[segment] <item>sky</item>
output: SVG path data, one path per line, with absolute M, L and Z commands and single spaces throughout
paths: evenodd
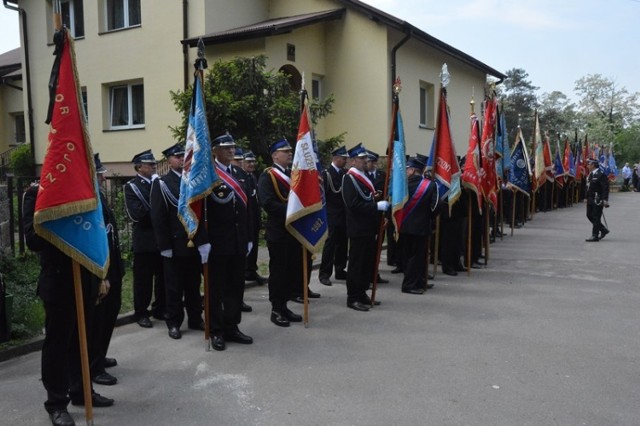
M 629 92 L 640 92 L 640 80 L 638 72 L 640 68 L 640 0 L 372 0 L 364 0 L 364 2 L 405 21 L 501 72 L 520 67 L 528 73 L 530 83 L 540 88 L 538 94 L 560 91 L 575 100 L 574 87 L 576 80 L 591 74 L 599 74 L 616 82 L 619 88 L 625 87 Z M 18 13 L 5 9 L 0 3 L 0 54 L 19 46 Z M 452 85 L 456 81 L 452 75 Z

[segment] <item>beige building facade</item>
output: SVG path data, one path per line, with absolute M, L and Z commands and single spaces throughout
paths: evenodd
M 394 72 L 402 81 L 400 106 L 404 121 L 408 154 L 427 153 L 433 136 L 441 66 L 446 62 L 452 79 L 448 90 L 453 135 L 458 153 L 466 151 L 469 128 L 469 102 L 474 92 L 477 104 L 482 100 L 487 75 L 502 79 L 504 75 L 479 61 L 436 39 L 412 25 L 355 0 L 243 0 L 232 2 L 224 0 L 63 0 L 64 20 L 74 35 L 79 76 L 84 96 L 92 145 L 112 172 L 132 174 L 130 160 L 135 154 L 150 148 L 159 159 L 162 150 L 174 143 L 169 128 L 182 122 L 169 96 L 170 91 L 183 90 L 191 81 L 198 37 L 204 38 L 208 63 L 238 56 L 268 55 L 267 68 L 286 71 L 298 80 L 303 73 L 307 89 L 323 97 L 331 93 L 335 95 L 334 113 L 322 121 L 316 130 L 320 139 L 346 132 L 347 147 L 362 142 L 371 150 L 384 154 L 391 129 L 391 88 Z M 19 9 L 28 18 L 21 20 L 23 64 L 28 54 L 31 77 L 22 99 L 25 104 L 29 98 L 33 107 L 33 130 L 26 129 L 26 140 L 35 147 L 35 162 L 41 165 L 45 152 L 48 128 L 44 123 L 48 102 L 47 86 L 52 63 L 52 5 L 50 0 L 18 0 L 4 2 Z

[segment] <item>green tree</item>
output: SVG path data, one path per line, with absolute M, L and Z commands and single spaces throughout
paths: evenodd
M 299 93 L 291 88 L 290 77 L 283 73 L 266 70 L 266 56 L 261 55 L 253 58 L 237 57 L 229 61 L 217 61 L 211 66 L 204 79 L 204 86 L 208 125 L 212 138 L 229 131 L 241 147 L 250 149 L 267 163 L 271 162 L 267 147 L 273 142 L 285 136 L 292 144 L 296 140 L 299 123 L 301 99 Z M 171 97 L 177 109 L 184 116 L 181 125 L 170 128 L 175 138 L 185 138 L 192 87 L 184 92 L 171 92 Z M 334 97 L 330 96 L 325 99 L 312 101 L 312 121 L 314 122 L 331 113 Z M 340 142 L 341 135 L 318 143 L 325 151 Z
M 612 80 L 599 74 L 590 74 L 575 81 L 575 92 L 580 98 L 578 105 L 585 132 L 588 132 L 589 140 L 596 143 L 605 144 L 613 142 L 618 134 L 638 121 L 640 114 L 640 93 L 629 93 L 627 89 L 619 86 Z
M 548 131 L 552 137 L 559 134 L 567 136 L 573 135 L 576 128 L 578 128 L 578 118 L 575 110 L 575 106 L 565 94 L 559 91 L 554 91 L 550 93 L 544 93 L 541 97 L 539 109 L 539 118 L 541 125 L 543 131 Z
M 507 77 L 503 83 L 497 87 L 499 97 L 502 101 L 503 109 L 507 126 L 507 131 L 510 139 L 514 139 L 519 124 L 522 129 L 525 139 L 530 140 L 533 129 L 533 119 L 534 111 L 537 106 L 537 99 L 536 92 L 539 88 L 534 86 L 529 79 L 529 75 L 524 69 L 518 68 L 509 69 L 505 74 Z
M 640 122 L 622 130 L 616 137 L 614 145 L 616 147 L 614 151 L 617 163 L 619 169 L 621 169 L 625 162 L 629 162 L 630 164 L 634 164 L 640 162 Z

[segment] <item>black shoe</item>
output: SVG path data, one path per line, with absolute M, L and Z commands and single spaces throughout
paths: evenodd
M 288 327 L 290 326 L 290 322 L 288 318 L 280 312 L 272 311 L 270 319 L 275 325 L 282 327 Z
M 242 301 L 241 310 L 243 312 L 252 312 L 252 307 L 249 305 L 243 302 Z
M 118 365 L 117 360 L 114 358 L 105 357 L 104 362 L 104 367 L 106 368 L 110 368 Z
M 402 289 L 402 293 L 413 294 L 421 295 L 426 291 L 423 289 L 415 288 L 411 287 L 411 288 Z
M 347 305 L 350 308 L 358 311 L 365 312 L 369 311 L 370 307 L 358 301 L 354 301 L 356 302 L 348 302 Z
M 456 270 L 454 269 L 445 268 L 444 270 L 443 268 L 443 273 L 447 275 L 453 276 L 457 276 L 458 274 Z
M 228 341 L 230 341 L 242 344 L 252 344 L 253 342 L 253 338 L 249 336 L 246 335 L 239 330 L 235 330 L 226 332 L 224 338 Z
M 108 407 L 114 405 L 114 400 L 110 398 L 104 397 L 97 393 L 92 393 L 92 407 Z M 71 404 L 77 406 L 83 406 L 85 405 L 83 396 L 77 399 L 71 398 Z
M 371 300 L 369 296 L 365 294 L 360 300 L 361 303 L 365 305 L 370 306 L 372 305 Z M 376 301 L 372 304 L 375 306 L 377 306 L 381 305 L 381 301 L 377 300 L 375 300 Z
M 302 296 L 295 296 L 290 300 L 296 303 L 304 304 L 304 297 Z
M 600 234 L 599 239 L 603 239 L 610 231 L 606 228 L 603 228 Z
M 334 275 L 334 278 L 337 280 L 346 280 L 347 278 L 347 272 L 343 270 L 344 271 L 336 271 Z
M 226 349 L 226 344 L 224 338 L 220 335 L 213 335 L 211 338 L 211 344 L 214 350 L 218 351 L 222 351 Z
M 192 323 L 188 325 L 188 328 L 192 330 L 204 331 L 205 330 L 205 326 L 204 321 L 201 320 L 199 323 Z
M 595 242 L 599 241 L 599 238 L 596 236 L 592 236 L 584 241 L 589 242 Z
M 181 339 L 181 332 L 178 327 L 174 326 L 170 327 L 169 326 L 168 334 L 170 338 L 178 340 L 179 339 Z
M 51 412 L 49 416 L 54 426 L 75 426 L 75 422 L 71 416 L 66 409 L 59 409 Z
M 97 384 L 111 386 L 111 385 L 115 385 L 117 382 L 117 378 L 106 372 L 102 372 L 104 373 L 98 374 L 92 378 L 92 381 Z
M 303 319 L 301 315 L 295 313 L 285 307 L 283 310 L 283 316 L 291 322 L 302 322 Z
M 389 282 L 389 280 L 384 279 L 379 276 L 378 275 L 377 282 L 379 284 L 388 284 Z
M 434 286 L 434 284 L 430 283 L 426 285 L 426 289 L 429 290 L 427 289 L 432 289 Z
M 141 327 L 146 328 L 151 328 L 153 327 L 153 323 L 151 321 L 148 317 L 142 317 L 137 320 L 137 324 Z
M 308 293 L 308 298 L 312 298 L 316 299 L 321 297 L 322 296 L 318 293 L 314 292 L 310 289 L 308 289 L 307 295 Z
M 397 267 L 390 272 L 393 274 L 398 274 L 403 272 L 401 268 L 399 267 Z
M 326 286 L 332 286 L 332 283 L 330 279 L 326 277 L 320 277 L 319 279 L 320 283 Z

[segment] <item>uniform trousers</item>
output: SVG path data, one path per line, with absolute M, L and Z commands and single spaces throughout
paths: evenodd
M 335 265 L 335 272 L 345 271 L 347 262 L 347 251 L 348 241 L 346 233 L 346 228 L 343 226 L 330 226 L 328 232 L 328 236 L 323 247 L 321 264 L 319 271 L 319 277 L 324 278 L 328 278 L 331 276 Z
M 148 308 L 154 293 L 155 299 L 152 305 L 152 313 L 155 318 L 164 318 L 165 300 L 164 280 L 163 273 L 162 258 L 158 252 L 145 252 L 143 253 L 134 253 L 132 270 L 133 272 L 133 285 L 134 307 L 135 315 L 137 319 L 149 316 Z
M 43 385 L 47 392 L 47 399 L 44 404 L 46 410 L 50 413 L 67 407 L 70 398 L 83 400 L 82 373 L 75 301 L 66 299 L 63 303 L 53 303 L 44 301 L 45 319 L 45 337 L 42 348 L 41 369 Z M 93 286 L 83 286 L 83 290 L 85 325 L 87 333 L 87 341 L 91 342 L 91 326 L 93 319 L 96 290 Z M 74 296 L 70 294 L 70 299 Z
M 250 237 L 253 244 L 252 248 L 246 258 L 245 278 L 252 279 L 256 279 L 258 272 L 258 267 L 257 263 L 258 255 L 259 243 L 258 245 L 260 231 L 259 222 L 254 223 L 254 234 Z
M 299 293 L 303 290 L 302 267 L 302 247 L 298 241 L 292 236 L 287 236 L 285 241 L 267 241 L 267 245 L 269 253 L 269 299 L 272 305 L 273 311 L 280 312 L 286 305 L 287 301 L 291 299 L 295 293 Z
M 601 219 L 603 210 L 603 204 L 598 205 L 594 203 L 587 203 L 587 211 L 586 215 L 588 219 L 592 224 L 592 236 L 598 237 L 600 232 L 607 228 L 601 223 Z
M 402 290 L 417 289 L 426 289 L 426 271 L 427 261 L 426 257 L 427 253 L 427 245 L 428 241 L 427 236 L 422 236 L 403 233 L 401 238 L 403 242 L 402 246 L 403 266 L 404 278 L 402 284 Z
M 92 378 L 105 372 L 104 362 L 119 312 L 121 307 L 122 281 L 119 279 L 115 280 L 110 280 L 110 288 L 109 292 L 94 309 L 94 316 L 91 333 L 92 337 L 89 347 L 90 369 Z M 117 261 L 113 259 L 110 261 Z
M 239 255 L 228 255 L 210 254 L 208 263 L 209 271 L 209 292 L 210 314 L 210 327 L 213 335 L 219 335 L 225 332 L 237 329 L 237 325 L 241 322 L 241 310 L 244 291 L 244 285 L 245 257 L 243 254 Z
M 185 308 L 187 313 L 189 326 L 198 328 L 202 320 L 202 300 L 200 291 L 201 275 L 202 269 L 200 255 L 193 255 L 191 256 L 174 256 L 170 258 L 163 257 L 166 302 L 165 309 L 165 320 L 168 328 L 175 327 L 180 328 L 184 320 Z
M 352 303 L 360 300 L 365 296 L 370 284 L 374 265 L 375 253 L 371 248 L 375 246 L 376 238 L 375 234 L 368 236 L 351 237 L 349 240 L 349 260 L 347 272 L 347 303 Z

